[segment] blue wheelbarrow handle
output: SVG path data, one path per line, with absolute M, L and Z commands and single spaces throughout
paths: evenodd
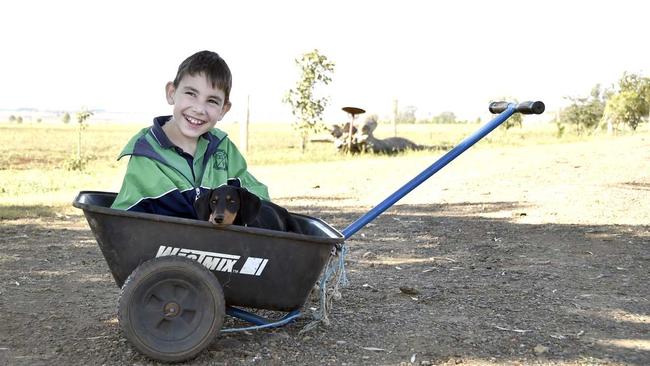
M 368 212 L 359 218 L 341 232 L 346 240 L 374 219 L 411 191 L 429 178 L 493 130 L 504 122 L 515 113 L 530 114 L 542 114 L 545 108 L 544 103 L 540 101 L 530 101 L 517 104 L 505 102 L 492 102 L 489 109 L 491 113 L 500 113 L 494 119 L 484 125 L 477 131 L 465 139 L 410 181 L 396 191 Z

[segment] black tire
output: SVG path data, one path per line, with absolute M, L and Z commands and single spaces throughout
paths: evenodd
M 119 324 L 126 337 L 137 350 L 154 359 L 166 362 L 176 362 L 190 359 L 196 356 L 216 338 L 222 326 L 225 312 L 225 303 L 222 289 L 216 277 L 206 268 L 195 261 L 183 257 L 166 256 L 153 259 L 143 263 L 134 270 L 124 283 L 119 299 L 118 312 Z

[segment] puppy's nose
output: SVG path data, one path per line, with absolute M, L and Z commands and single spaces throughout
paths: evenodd
M 208 220 L 211 223 L 216 225 L 220 225 L 222 224 L 224 220 L 224 216 L 223 214 L 219 215 L 220 214 L 211 213 Z

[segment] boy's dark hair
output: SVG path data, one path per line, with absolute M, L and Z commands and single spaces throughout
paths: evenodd
M 224 91 L 225 99 L 224 103 L 228 103 L 232 84 L 232 77 L 230 69 L 226 63 L 217 53 L 210 51 L 200 51 L 190 56 L 182 62 L 179 66 L 173 85 L 177 88 L 182 78 L 188 74 L 193 76 L 197 74 L 203 73 L 212 84 L 212 87 L 216 87 Z

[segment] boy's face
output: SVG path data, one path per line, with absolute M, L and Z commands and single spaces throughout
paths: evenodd
M 214 127 L 230 109 L 230 102 L 225 103 L 225 95 L 223 90 L 213 86 L 204 74 L 197 74 L 195 75 L 187 75 L 182 78 L 177 88 L 170 81 L 166 86 L 166 95 L 168 103 L 174 106 L 173 111 L 173 118 L 170 122 L 174 128 L 174 134 L 181 138 L 196 141 L 200 136 Z

